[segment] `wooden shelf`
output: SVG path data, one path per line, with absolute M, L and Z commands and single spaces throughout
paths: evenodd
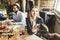
M 46 8 L 53 9 L 54 3 L 55 0 L 40 0 L 40 7 L 42 8 Z

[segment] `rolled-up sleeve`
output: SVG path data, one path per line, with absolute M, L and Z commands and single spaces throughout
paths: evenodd
M 22 13 L 22 20 L 21 21 L 24 26 L 26 26 L 26 17 L 24 13 Z

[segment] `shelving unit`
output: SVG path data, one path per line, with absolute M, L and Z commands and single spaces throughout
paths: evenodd
M 40 7 L 41 9 L 46 8 L 53 9 L 55 0 L 40 0 Z

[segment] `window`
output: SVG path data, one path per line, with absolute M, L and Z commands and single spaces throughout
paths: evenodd
M 55 8 L 59 13 L 60 11 L 60 0 L 56 0 L 55 4 Z
M 56 13 L 57 16 L 60 17 L 60 0 L 56 0 L 54 9 L 59 13 Z

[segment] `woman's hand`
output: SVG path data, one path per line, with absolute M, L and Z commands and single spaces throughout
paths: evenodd
M 34 28 L 36 29 L 40 27 L 40 24 L 35 24 Z
M 34 31 L 37 30 L 40 26 L 40 24 L 34 24 L 36 25 L 32 28 L 32 32 L 36 32 Z

